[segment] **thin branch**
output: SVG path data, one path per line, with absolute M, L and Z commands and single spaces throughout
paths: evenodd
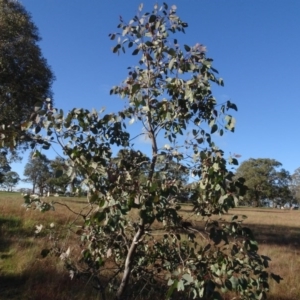
M 60 204 L 58 205 L 64 206 L 70 211 L 75 214 L 79 216 L 79 215 L 83 217 L 84 218 L 86 218 L 86 215 L 82 214 L 81 213 L 83 209 L 78 213 L 79 212 L 76 212 L 70 208 L 67 204 L 65 204 L 58 202 L 52 202 L 53 206 L 55 204 Z
M 137 135 L 129 140 L 129 142 L 133 140 L 142 135 L 145 135 L 147 133 L 141 133 Z

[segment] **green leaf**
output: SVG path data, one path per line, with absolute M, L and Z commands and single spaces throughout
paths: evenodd
M 236 215 L 235 215 L 232 217 L 232 221 L 236 220 L 237 218 L 238 220 L 238 216 Z
M 149 23 L 152 23 L 156 21 L 157 17 L 155 15 L 151 15 L 149 19 Z
M 188 52 L 192 49 L 187 45 L 184 45 L 185 50 Z
M 214 124 L 211 129 L 211 134 L 215 133 L 218 129 L 218 128 L 217 124 Z
M 42 149 L 47 150 L 50 148 L 51 144 L 49 143 L 44 143 L 42 147 Z
M 172 69 L 174 64 L 176 60 L 176 58 L 172 58 L 169 63 L 168 68 L 171 70 Z
M 139 49 L 138 48 L 136 49 L 132 52 L 132 55 L 137 55 L 139 53 Z
M 237 159 L 236 158 L 232 158 L 231 164 L 232 163 L 234 165 L 238 165 L 239 164 Z
M 280 276 L 273 273 L 271 273 L 271 275 L 272 279 L 273 279 L 278 283 L 280 283 L 281 279 L 282 280 L 284 279 Z
M 145 41 L 147 42 L 145 43 L 148 47 L 152 47 L 153 45 L 153 43 L 149 41 Z
M 50 250 L 48 249 L 44 249 L 41 251 L 41 255 L 43 258 L 47 257 L 50 252 Z
M 38 134 L 41 130 L 41 128 L 38 124 L 35 128 L 35 134 Z
M 236 110 L 234 111 L 238 111 L 236 104 L 232 103 L 231 104 L 230 108 Z
M 140 84 L 134 84 L 132 87 L 132 94 L 136 93 L 136 90 L 137 92 L 140 88 Z
M 177 286 L 177 290 L 180 291 L 184 291 L 185 287 L 184 289 L 184 284 L 183 280 L 179 280 Z
M 221 137 L 222 135 L 223 137 L 224 132 L 223 128 L 222 130 L 221 128 L 219 133 Z
M 169 289 L 168 290 L 166 297 L 166 299 L 170 299 L 175 289 L 177 288 L 178 281 L 176 278 L 174 281 L 171 279 L 169 279 L 168 284 L 169 285 L 171 285 Z
M 231 283 L 232 289 L 236 290 L 239 282 L 238 283 L 238 279 L 234 276 L 232 276 L 229 280 Z
M 169 48 L 169 50 L 167 52 L 169 55 L 174 56 L 176 55 L 176 51 L 172 48 Z
M 121 46 L 119 44 L 117 45 L 113 48 L 113 53 L 119 52 L 118 51 L 118 50 Z
M 100 224 L 106 217 L 106 216 L 105 212 L 101 211 L 99 211 L 95 213 L 93 217 L 93 219 L 98 221 Z
M 219 72 L 217 70 L 212 67 L 211 66 L 211 70 L 214 72 L 218 74 Z
M 265 268 L 268 268 L 269 267 L 269 263 L 268 262 L 272 260 L 267 256 L 261 255 L 261 257 L 263 260 L 263 264 Z
M 183 275 L 182 278 L 187 281 L 188 284 L 192 283 L 193 281 L 194 283 L 194 278 L 189 274 L 187 273 Z

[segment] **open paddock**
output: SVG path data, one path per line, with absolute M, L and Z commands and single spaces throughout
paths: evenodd
M 62 300 L 75 299 L 101 299 L 95 290 L 91 288 L 90 283 L 86 284 L 86 279 L 78 280 L 71 280 L 56 256 L 43 259 L 40 254 L 43 247 L 49 242 L 47 236 L 36 237 L 35 230 L 36 225 L 53 223 L 58 227 L 66 229 L 74 220 L 74 215 L 64 206 L 57 206 L 57 210 L 45 213 L 26 209 L 22 207 L 23 199 L 21 195 L 17 193 L 0 192 L 0 299 L 6 300 L 27 299 L 40 299 L 47 300 L 58 299 Z M 268 295 L 268 299 L 275 300 L 300 300 L 300 211 L 294 210 L 288 210 L 240 207 L 230 211 L 225 218 L 229 219 L 234 215 L 247 215 L 248 219 L 243 222 L 253 230 L 260 247 L 259 253 L 269 256 L 272 260 L 270 264 L 270 269 L 273 273 L 280 274 L 283 280 L 279 285 L 272 281 L 270 282 L 271 291 Z M 65 198 L 53 198 L 52 201 L 60 201 L 74 210 L 79 211 L 86 205 L 86 198 Z M 75 235 L 63 233 L 58 237 L 63 239 L 66 245 L 75 245 Z M 194 218 L 192 222 L 201 228 L 202 224 L 199 219 Z M 186 214 L 190 207 L 183 207 L 182 214 Z

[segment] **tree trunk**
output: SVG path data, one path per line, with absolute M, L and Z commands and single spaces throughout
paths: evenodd
M 260 205 L 260 198 L 259 200 L 260 196 L 259 192 L 256 191 L 255 194 L 255 198 L 254 205 L 255 207 L 259 207 Z
M 119 288 L 117 291 L 116 296 L 116 300 L 120 300 L 123 299 L 124 293 L 128 285 L 130 277 L 130 274 L 132 270 L 132 263 L 135 253 L 136 249 L 138 245 L 139 241 L 144 234 L 144 224 L 142 224 L 139 229 L 136 233 L 134 237 L 131 245 L 128 251 L 127 257 L 126 258 L 124 271 L 122 280 Z

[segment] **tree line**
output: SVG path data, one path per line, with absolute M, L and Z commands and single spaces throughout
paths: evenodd
M 280 207 L 285 206 L 299 205 L 300 201 L 300 168 L 296 169 L 292 175 L 286 170 L 282 168 L 282 164 L 274 159 L 260 159 L 250 159 L 242 162 L 235 172 L 235 177 L 244 177 L 247 191 L 243 198 L 239 200 L 239 205 L 266 206 Z M 48 192 L 65 194 L 68 188 L 71 194 L 80 189 L 83 177 L 69 159 L 57 156 L 54 160 L 49 160 L 45 154 L 41 154 L 35 155 L 31 153 L 29 160 L 25 166 L 23 182 L 32 183 L 32 193 L 38 192 L 42 195 Z M 159 178 L 163 179 L 167 178 L 175 180 L 187 188 L 192 184 L 187 167 L 172 160 L 166 162 L 162 162 L 157 165 L 155 172 Z M 21 181 L 20 175 L 10 169 L 9 163 L 4 155 L 0 155 L 0 167 L 3 173 L 0 185 L 10 191 Z M 122 150 L 118 153 L 116 157 L 112 160 L 110 177 L 120 166 L 118 159 L 124 164 L 130 152 Z M 145 181 L 149 170 L 149 158 L 144 156 L 143 172 L 140 176 L 139 181 Z

